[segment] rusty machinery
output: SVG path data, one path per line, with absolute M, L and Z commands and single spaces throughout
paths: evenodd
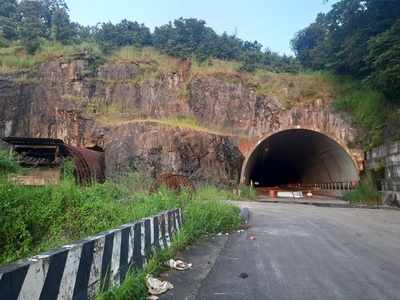
M 84 148 L 80 148 L 67 145 L 60 139 L 40 138 L 14 137 L 7 137 L 2 140 L 11 145 L 13 150 L 17 153 L 20 159 L 20 164 L 25 167 L 32 169 L 40 168 L 47 169 L 60 167 L 65 159 L 70 158 L 74 161 L 75 170 L 74 171 L 77 182 L 83 185 L 96 181 L 97 182 L 104 182 L 105 178 L 105 161 L 104 153 L 100 151 L 96 151 Z

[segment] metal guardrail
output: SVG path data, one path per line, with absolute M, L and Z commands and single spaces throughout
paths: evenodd
M 328 182 L 326 183 L 305 184 L 292 184 L 284 186 L 284 187 L 296 189 L 319 190 L 331 190 L 348 191 L 355 190 L 353 189 L 357 188 L 358 184 L 357 182 Z

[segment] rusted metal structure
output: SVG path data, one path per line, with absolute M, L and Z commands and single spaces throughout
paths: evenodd
M 182 175 L 172 174 L 166 173 L 168 174 L 163 174 L 157 177 L 153 183 L 150 189 L 150 193 L 156 192 L 160 187 L 164 186 L 168 189 L 175 192 L 179 192 L 183 190 L 184 189 L 188 190 L 191 194 L 195 192 L 195 188 L 193 184 L 188 178 L 188 177 Z
M 38 185 L 53 183 L 57 183 L 60 176 L 61 167 L 65 158 L 72 158 L 75 166 L 75 176 L 78 183 L 84 185 L 95 181 L 100 182 L 104 182 L 105 178 L 105 157 L 103 152 L 66 145 L 61 139 L 39 138 L 13 137 L 7 137 L 2 140 L 11 145 L 13 149 L 18 155 L 22 166 L 30 168 L 32 175 L 22 176 L 16 181 L 23 184 Z
M 65 145 L 63 145 L 62 148 L 64 153 L 68 156 L 73 158 L 75 166 L 75 174 L 77 181 L 81 184 L 89 184 L 94 181 L 99 182 L 105 182 L 105 157 L 104 152 L 97 151 Z

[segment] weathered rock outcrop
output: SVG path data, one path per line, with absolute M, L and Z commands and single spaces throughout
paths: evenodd
M 238 181 L 240 177 L 240 170 L 243 160 L 243 156 L 230 138 L 210 134 L 200 133 L 185 129 L 179 129 L 144 123 L 122 125 L 112 130 L 112 134 L 105 139 L 105 147 L 108 175 L 116 174 L 131 170 L 136 170 L 153 177 L 157 176 L 163 173 L 172 173 L 184 175 L 196 182 L 205 182 L 221 184 L 232 184 Z
M 173 172 L 191 176 L 194 180 L 226 183 L 238 180 L 243 156 L 247 156 L 254 145 L 267 136 L 284 129 L 295 128 L 307 128 L 325 133 L 346 147 L 353 143 L 356 131 L 345 118 L 330 109 L 327 99 L 316 99 L 308 104 L 285 109 L 277 96 L 259 95 L 255 89 L 239 78 L 226 78 L 212 75 L 188 76 L 190 65 L 176 73 L 143 72 L 139 63 L 105 64 L 94 73 L 85 59 L 66 60 L 59 59 L 42 65 L 36 72 L 0 76 L 0 136 L 22 136 L 59 138 L 72 145 L 83 147 L 103 146 L 106 153 L 107 171 L 109 175 L 129 167 L 142 171 L 152 176 L 162 172 Z M 117 122 L 105 125 L 98 121 L 97 115 L 109 112 L 119 114 L 127 119 L 162 118 L 173 116 L 188 116 L 194 118 L 202 127 L 219 131 L 220 135 L 197 131 L 133 122 Z

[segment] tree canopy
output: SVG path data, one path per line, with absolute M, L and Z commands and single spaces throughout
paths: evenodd
M 319 14 L 315 21 L 306 28 L 298 32 L 292 42 L 292 47 L 301 63 L 305 67 L 318 70 L 331 70 L 338 74 L 350 75 L 360 79 L 369 81 L 384 92 L 389 98 L 400 102 L 400 96 L 399 92 L 400 84 L 399 62 L 400 58 L 400 1 L 396 0 L 341 0 L 333 5 L 332 10 L 325 14 Z
M 273 71 L 295 72 L 299 70 L 299 65 L 294 57 L 282 56 L 267 49 L 263 49 L 262 45 L 256 41 L 245 41 L 229 33 L 218 34 L 202 20 L 191 18 L 180 18 L 154 29 L 153 34 L 148 27 L 135 21 L 123 20 L 116 24 L 109 22 L 99 24 L 95 26 L 84 26 L 71 22 L 68 7 L 64 0 L 3 0 L 0 4 L 0 46 L 6 41 L 20 41 L 28 53 L 34 53 L 39 47 L 43 40 L 55 41 L 65 44 L 89 41 L 97 42 L 103 51 L 108 53 L 120 47 L 129 46 L 145 47 L 152 46 L 166 54 L 180 58 L 194 58 L 202 62 L 210 58 L 216 58 L 224 60 L 235 60 L 241 62 L 242 69 L 251 72 L 258 68 L 263 68 Z

